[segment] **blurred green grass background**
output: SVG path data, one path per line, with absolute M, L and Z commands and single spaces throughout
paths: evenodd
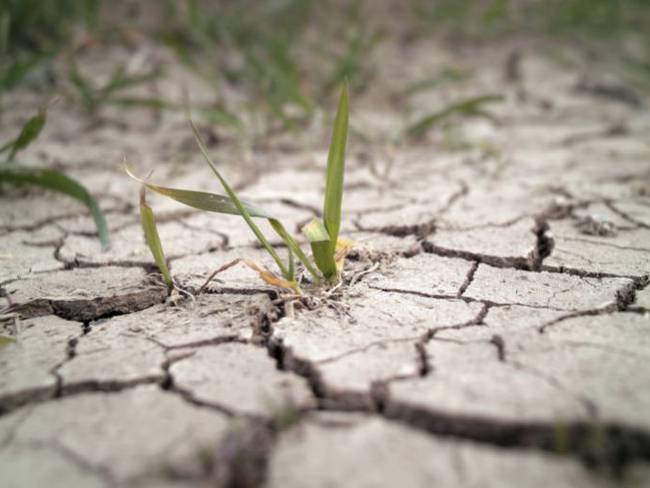
M 264 109 L 268 117 L 280 121 L 285 128 L 291 128 L 310 117 L 315 105 L 331 99 L 343 79 L 348 79 L 353 92 L 358 93 L 367 89 L 381 60 L 376 57 L 376 47 L 383 41 L 407 42 L 434 36 L 457 42 L 498 39 L 515 36 L 544 36 L 576 43 L 590 43 L 620 60 L 650 79 L 650 3 L 646 0 L 278 0 L 163 0 L 159 1 L 95 0 L 3 0 L 0 4 L 0 95 L 20 85 L 36 70 L 54 84 L 66 78 L 83 93 L 80 97 L 87 108 L 103 101 L 88 97 L 94 88 L 83 80 L 81 73 L 63 75 L 52 68 L 52 59 L 65 57 L 72 64 L 76 55 L 89 46 L 150 40 L 170 48 L 181 62 L 214 87 L 216 94 L 224 84 L 234 85 Z M 164 109 L 166 101 L 145 100 L 146 104 Z M 124 105 L 137 104 L 138 100 L 123 100 Z M 224 106 L 224 120 L 232 116 Z

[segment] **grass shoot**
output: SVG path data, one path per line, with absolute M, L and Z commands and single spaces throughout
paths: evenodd
M 124 65 L 119 65 L 113 69 L 110 79 L 103 85 L 97 86 L 80 71 L 74 61 L 72 61 L 67 78 L 75 89 L 84 109 L 91 113 L 95 112 L 102 106 L 111 104 L 129 107 L 136 106 L 158 109 L 168 108 L 166 102 L 157 98 L 121 96 L 122 92 L 130 88 L 155 81 L 160 75 L 160 71 L 156 69 L 140 74 L 129 74 Z
M 429 129 L 453 116 L 458 115 L 466 117 L 477 116 L 481 116 L 491 118 L 491 116 L 483 107 L 487 104 L 503 101 L 504 97 L 498 94 L 489 94 L 469 98 L 453 103 L 445 107 L 440 110 L 424 116 L 408 126 L 405 130 L 405 135 L 414 138 L 422 137 Z
M 18 164 L 15 158 L 18 153 L 28 147 L 39 135 L 47 120 L 47 105 L 38 112 L 38 114 L 30 118 L 23 126 L 17 137 L 5 143 L 0 146 L 0 154 L 7 152 L 8 156 L 4 161 L 0 159 L 0 184 L 5 183 L 16 185 L 26 184 L 40 187 L 70 196 L 84 204 L 90 211 L 95 223 L 102 246 L 106 248 L 110 245 L 109 232 L 104 215 L 98 203 L 95 199 L 82 184 L 59 171 L 50 169 L 26 166 Z
M 173 281 L 170 273 L 167 264 L 161 242 L 157 228 L 155 217 L 152 209 L 146 202 L 145 187 L 143 186 L 140 193 L 140 209 L 141 223 L 144 233 L 145 240 L 163 277 L 164 280 L 169 289 L 173 288 Z
M 208 282 L 219 272 L 241 262 L 258 272 L 263 280 L 274 286 L 291 289 L 300 294 L 300 284 L 296 275 L 294 258 L 298 259 L 310 276 L 313 284 L 318 285 L 324 282 L 335 283 L 340 276 L 345 256 L 351 245 L 349 241 L 339 238 L 341 221 L 346 142 L 348 130 L 349 106 L 347 85 L 343 85 L 341 92 L 329 150 L 323 213 L 323 220 L 315 219 L 302 229 L 311 245 L 312 259 L 307 256 L 294 238 L 277 218 L 254 205 L 240 199 L 213 162 L 195 124 L 189 121 L 197 143 L 204 158 L 227 195 L 163 187 L 138 178 L 127 166 L 126 171 L 133 178 L 150 190 L 197 209 L 225 214 L 238 215 L 243 218 L 259 242 L 276 263 L 280 277 L 261 265 L 246 259 L 239 259 L 225 265 L 210 276 Z M 287 247 L 287 259 L 285 262 L 255 222 L 254 218 L 265 218 Z M 154 257 L 160 268 L 162 251 L 159 240 L 153 244 L 146 239 Z M 153 213 L 147 219 L 145 233 L 151 233 Z

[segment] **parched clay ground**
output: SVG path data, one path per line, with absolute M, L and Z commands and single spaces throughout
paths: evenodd
M 137 187 L 119 169 L 123 154 L 159 183 L 188 188 L 219 190 L 196 151 L 181 115 L 106 109 L 96 122 L 64 101 L 53 107 L 43 136 L 22 159 L 67 170 L 99 196 L 112 230 L 112 248 L 102 253 L 90 218 L 78 203 L 50 192 L 9 190 L 0 199 L 0 281 L 5 295 L 3 329 L 17 341 L 0 349 L 0 473 L 5 487 L 185 487 L 208 486 L 329 487 L 650 487 L 650 118 L 646 110 L 605 90 L 576 89 L 579 80 L 610 84 L 607 70 L 564 48 L 522 44 L 518 80 L 506 46 L 443 52 L 437 44 L 386 49 L 379 86 L 398 87 L 459 59 L 475 74 L 469 82 L 419 94 L 411 105 L 426 111 L 462 96 L 488 92 L 504 92 L 507 101 L 493 106 L 494 120 L 465 119 L 448 131 L 434 130 L 427 139 L 392 148 L 383 143 L 403 122 L 398 113 L 406 102 L 376 103 L 372 93 L 352 103 L 352 126 L 378 139 L 368 144 L 352 133 L 346 180 L 344 234 L 355 241 L 342 287 L 299 303 L 288 301 L 245 268 L 231 268 L 201 296 L 167 295 L 143 242 L 137 210 Z M 241 193 L 278 213 L 294 229 L 317 214 L 321 201 L 328 129 L 317 124 L 306 133 L 278 135 L 243 152 L 232 134 L 216 133 L 210 149 Z M 238 218 L 203 214 L 151 196 L 174 279 L 187 291 L 195 292 L 211 270 L 239 256 L 271 264 Z M 2 119 L 2 139 L 15 133 L 20 121 L 43 101 L 42 94 L 25 91 L 14 96 L 16 110 Z M 176 94 L 189 76 L 174 67 L 160 85 L 161 93 Z M 191 95 L 201 98 L 198 82 Z

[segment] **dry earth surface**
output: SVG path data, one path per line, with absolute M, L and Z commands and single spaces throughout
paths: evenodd
M 506 101 L 493 107 L 494 119 L 464 119 L 450 131 L 434 130 L 426 139 L 391 148 L 384 140 L 404 123 L 396 107 L 405 102 L 377 103 L 372 93 L 352 102 L 351 119 L 354 128 L 375 136 L 376 143 L 351 135 L 344 202 L 344 235 L 356 241 L 340 288 L 295 302 L 237 266 L 224 273 L 200 296 L 189 297 L 213 269 L 239 256 L 271 264 L 240 219 L 196 212 L 166 200 L 151 198 L 172 273 L 185 292 L 168 296 L 142 238 L 137 209 L 137 187 L 119 168 L 124 154 L 144 172 L 155 167 L 154 180 L 170 186 L 219 191 L 197 152 L 181 115 L 107 109 L 92 120 L 64 101 L 52 108 L 44 135 L 22 159 L 62 169 L 81 180 L 98 196 L 112 231 L 112 249 L 102 252 L 89 215 L 72 199 L 34 190 L 8 190 L 0 198 L 0 284 L 5 295 L 3 329 L 17 340 L 0 348 L 0 473 L 5 487 L 186 487 L 209 486 L 330 487 L 650 487 L 650 116 L 642 107 L 575 88 L 580 79 L 604 73 L 578 52 L 530 43 L 444 50 L 436 43 L 384 48 L 380 87 L 401 85 L 459 59 L 475 74 L 468 82 L 422 93 L 409 103 L 431 109 L 462 96 L 488 92 L 505 93 Z M 328 123 L 316 123 L 304 133 L 274 135 L 243 150 L 233 134 L 212 131 L 211 152 L 241 193 L 276 212 L 295 229 L 318 213 L 322 196 Z M 16 92 L 1 124 L 2 139 L 14 134 L 21 121 L 44 101 L 41 93 Z M 201 98 L 203 86 L 173 65 L 158 90 L 176 97 L 181 83 L 190 84 L 193 98 Z M 513 47 L 523 54 L 517 77 L 507 59 Z M 98 68 L 125 53 L 117 49 L 101 59 L 87 60 Z

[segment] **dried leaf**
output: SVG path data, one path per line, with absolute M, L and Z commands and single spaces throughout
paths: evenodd
M 335 257 L 335 260 L 338 274 L 342 271 L 346 258 L 349 252 L 354 246 L 354 241 L 348 239 L 340 238 L 337 242 Z

